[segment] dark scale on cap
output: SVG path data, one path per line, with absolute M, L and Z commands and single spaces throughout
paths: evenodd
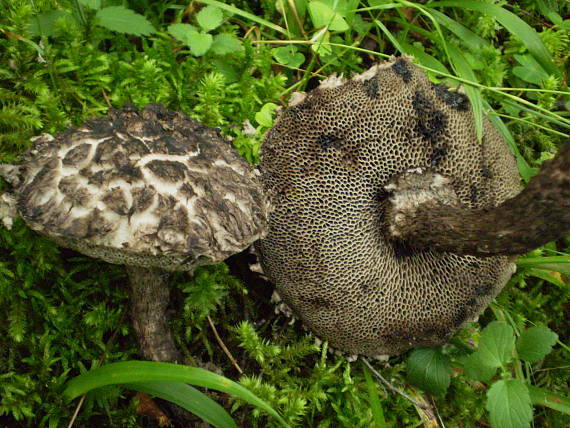
M 493 178 L 492 172 L 491 171 L 489 167 L 485 166 L 484 165 L 481 169 L 481 174 L 483 178 L 489 179 Z
M 185 177 L 185 173 L 187 169 L 182 163 L 176 161 L 160 160 L 154 160 L 147 163 L 146 167 L 154 173 L 157 176 L 167 181 L 172 182 L 176 182 L 183 181 Z
M 325 151 L 329 150 L 331 148 L 337 148 L 339 147 L 342 140 L 342 139 L 332 134 L 321 134 L 317 139 L 316 144 L 318 145 Z
M 467 111 L 469 108 L 469 102 L 468 97 L 464 94 L 460 93 L 456 91 L 450 91 L 444 84 L 440 83 L 441 84 L 433 84 L 435 92 L 440 99 L 445 103 L 454 109 L 460 111 Z
M 84 143 L 86 144 L 81 144 L 70 149 L 67 153 L 62 161 L 64 165 L 77 165 L 87 159 L 89 155 L 92 145 Z
M 439 138 L 446 130 L 448 119 L 446 114 L 439 110 L 435 109 L 432 103 L 425 95 L 422 91 L 416 91 L 413 98 L 412 105 L 417 114 L 416 131 L 425 139 L 432 143 L 438 142 Z
M 412 74 L 409 68 L 409 64 L 404 60 L 403 59 L 399 59 L 392 65 L 392 69 L 401 77 L 405 84 L 410 82 L 412 78 Z
M 374 77 L 372 77 L 372 78 L 364 82 L 363 84 L 366 95 L 370 98 L 377 98 L 379 95 L 379 87 L 378 80 Z
M 332 346 L 351 353 L 370 355 L 397 354 L 415 346 L 440 345 L 465 322 L 480 313 L 505 284 L 513 269 L 511 259 L 504 257 L 479 258 L 413 249 L 413 243 L 395 245 L 385 238 L 385 194 L 380 191 L 394 175 L 412 168 L 428 167 L 450 179 L 461 205 L 471 205 L 471 185 L 477 186 L 477 206 L 485 209 L 518 193 L 518 174 L 512 154 L 493 126 L 485 118 L 483 143 L 477 141 L 473 118 L 443 100 L 425 74 L 406 57 L 387 64 L 380 64 L 347 82 L 335 77 L 307 95 L 304 101 L 284 110 L 262 144 L 260 168 L 265 191 L 271 195 L 273 208 L 268 235 L 257 244 L 263 269 L 282 299 L 313 332 Z M 323 150 L 321 136 L 343 136 L 340 149 Z M 318 308 L 300 298 L 312 295 L 333 302 L 334 308 Z M 377 81 L 382 95 L 370 98 L 368 91 L 370 79 Z M 481 165 L 493 165 L 493 178 L 482 178 Z M 462 313 L 462 309 L 473 298 L 476 302 Z M 286 195 L 279 195 L 278 189 L 287 189 Z M 350 152 L 351 162 L 345 160 Z
M 477 186 L 473 184 L 473 185 L 470 186 L 470 199 L 471 205 L 473 208 L 477 207 L 478 203 L 478 190 Z
M 447 153 L 447 149 L 443 147 L 435 147 L 430 158 L 429 164 L 433 167 L 438 166 Z

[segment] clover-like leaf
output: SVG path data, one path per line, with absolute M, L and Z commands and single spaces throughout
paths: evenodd
M 180 41 L 184 43 L 188 43 L 188 35 L 193 32 L 195 33 L 199 31 L 195 26 L 188 24 L 176 23 L 178 24 L 172 24 L 168 26 L 168 32 L 175 38 Z
M 305 61 L 304 55 L 298 52 L 296 47 L 292 45 L 288 46 L 285 46 L 273 49 L 272 52 L 274 58 L 281 64 L 286 65 L 297 68 Z
M 222 23 L 223 19 L 223 14 L 221 9 L 217 7 L 210 5 L 200 10 L 196 15 L 196 19 L 201 28 L 205 31 L 209 31 L 218 27 Z
M 310 15 L 315 28 L 326 26 L 332 31 L 347 31 L 350 27 L 342 16 L 322 1 L 311 1 L 308 6 Z
M 216 54 L 221 55 L 232 53 L 240 52 L 244 50 L 243 46 L 240 42 L 234 35 L 226 33 L 222 33 L 214 36 L 213 38 L 213 42 L 211 47 L 211 51 Z
M 213 42 L 213 38 L 212 35 L 206 33 L 192 32 L 188 34 L 187 42 L 193 55 L 197 56 L 201 56 L 205 54 L 210 48 Z

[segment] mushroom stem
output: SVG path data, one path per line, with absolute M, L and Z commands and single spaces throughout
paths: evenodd
M 147 268 L 127 265 L 126 269 L 129 276 L 129 281 L 131 289 L 131 316 L 141 354 L 146 360 L 169 362 L 183 362 L 183 357 L 176 347 L 169 327 L 166 320 L 165 312 L 168 305 L 170 292 L 167 281 L 170 275 L 162 269 L 154 268 Z
M 487 256 L 523 254 L 544 244 L 570 234 L 570 144 L 564 146 L 554 158 L 545 162 L 537 175 L 532 178 L 522 192 L 496 207 L 481 209 L 466 209 L 453 204 L 449 195 L 450 187 L 444 177 L 431 173 L 431 180 L 426 180 L 415 170 L 396 177 L 386 188 L 393 192 L 386 210 L 387 229 L 391 240 L 403 241 L 414 247 L 483 257 Z

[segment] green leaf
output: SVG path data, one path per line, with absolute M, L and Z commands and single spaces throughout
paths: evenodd
M 471 103 L 475 124 L 477 140 L 482 142 L 483 130 L 483 101 L 480 89 L 476 87 L 465 84 L 465 91 Z M 478 82 L 474 72 L 460 50 L 453 44 L 449 43 L 448 46 L 450 57 L 449 59 L 457 75 L 458 76 L 469 81 Z
M 240 52 L 244 50 L 243 46 L 237 38 L 231 34 L 225 33 L 214 35 L 212 45 L 210 49 L 214 53 L 218 55 L 223 55 L 233 53 Z
M 269 127 L 273 126 L 273 114 L 278 105 L 271 103 L 267 103 L 262 106 L 260 111 L 255 114 L 255 119 L 260 126 Z
M 466 357 L 464 361 L 464 371 L 467 376 L 472 379 L 483 382 L 489 382 L 493 377 L 497 371 L 497 367 L 493 367 L 485 364 L 484 356 L 478 351 L 476 351 Z
M 328 26 L 329 30 L 342 32 L 348 30 L 350 27 L 342 16 L 331 8 L 328 5 L 321 1 L 311 1 L 308 6 L 310 16 L 315 28 L 318 28 Z
M 501 7 L 496 5 L 475 0 L 451 0 L 447 1 L 437 1 L 429 4 L 429 7 L 457 7 L 463 9 L 474 10 L 493 17 L 503 25 L 511 34 L 520 39 L 529 51 L 549 74 L 560 75 L 560 71 L 552 59 L 551 55 L 534 29 L 513 13 Z
M 198 32 L 198 30 L 195 26 L 188 24 L 172 24 L 168 26 L 168 31 L 173 37 L 182 42 L 187 44 L 188 40 L 188 35 L 192 32 Z
M 288 37 L 289 36 L 288 31 L 284 28 L 279 26 L 256 15 L 242 10 L 234 6 L 227 4 L 221 2 L 216 0 L 200 0 L 201 3 L 204 3 L 209 5 L 213 5 L 229 13 L 244 17 L 245 18 L 254 22 L 272 29 L 279 32 L 284 35 Z
M 96 17 L 98 24 L 112 31 L 129 34 L 137 36 L 146 36 L 156 32 L 156 31 L 152 24 L 143 16 L 131 10 L 121 6 L 112 6 L 97 10 Z
M 79 0 L 79 3 L 84 6 L 88 7 L 94 10 L 97 10 L 101 8 L 101 0 Z
M 28 25 L 28 31 L 34 36 L 40 36 L 49 37 L 55 35 L 56 31 L 56 25 L 59 20 L 72 19 L 71 15 L 62 10 L 52 10 L 38 14 L 31 18 Z
M 513 55 L 517 61 L 522 66 L 516 66 L 512 68 L 513 74 L 525 81 L 536 85 L 540 86 L 543 81 L 549 78 L 549 76 L 532 56 L 528 55 Z
M 223 19 L 223 14 L 221 9 L 215 6 L 209 5 L 199 11 L 196 16 L 197 21 L 201 28 L 205 31 L 209 31 L 218 27 L 222 23 Z
M 71 400 L 93 389 L 111 385 L 139 382 L 181 382 L 212 389 L 233 395 L 265 411 L 274 417 L 284 426 L 288 426 L 279 414 L 266 403 L 244 387 L 229 379 L 203 369 L 169 363 L 142 361 L 128 361 L 108 364 L 102 367 L 87 372 L 71 380 L 62 394 Z
M 547 327 L 535 326 L 522 332 L 517 343 L 517 350 L 520 358 L 528 362 L 533 363 L 543 359 L 547 354 L 551 352 L 552 348 L 558 339 L 558 335 Z
M 297 48 L 293 45 L 285 46 L 273 49 L 272 50 L 273 57 L 281 64 L 288 65 L 297 68 L 304 63 L 305 59 L 304 55 L 298 52 L 297 53 Z
M 493 367 L 500 367 L 506 364 L 512 359 L 512 355 L 515 345 L 515 340 L 512 328 L 504 322 L 500 321 L 493 321 L 482 331 L 479 343 L 479 351 L 483 362 L 487 365 Z
M 193 55 L 197 56 L 201 56 L 205 54 L 209 49 L 213 43 L 213 39 L 212 35 L 206 33 L 190 32 L 187 37 L 187 42 Z
M 124 387 L 149 394 L 176 404 L 181 407 L 196 415 L 213 426 L 221 428 L 238 428 L 234 421 L 224 408 L 200 391 L 186 384 L 178 382 L 135 382 L 123 384 Z
M 525 428 L 530 427 L 530 423 L 532 419 L 532 407 L 529 392 L 525 384 L 520 379 L 511 379 L 507 380 L 501 380 L 493 384 L 487 393 L 486 409 L 489 411 L 491 424 L 493 428 Z
M 450 385 L 450 368 L 448 358 L 441 353 L 438 349 L 432 348 L 419 348 L 412 351 L 407 359 L 408 375 L 409 381 L 426 391 L 436 394 L 444 394 Z
M 570 415 L 570 398 L 555 393 L 545 389 L 536 387 L 531 385 L 527 385 L 532 403 L 535 405 L 539 405 L 551 408 L 560 412 Z

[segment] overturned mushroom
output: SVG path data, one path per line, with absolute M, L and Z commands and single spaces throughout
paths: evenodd
M 126 265 L 131 287 L 131 314 L 140 349 L 144 357 L 150 360 L 180 362 L 182 358 L 173 341 L 164 313 L 168 302 L 168 271 L 192 271 L 199 265 L 218 262 L 244 249 L 264 234 L 266 223 L 266 204 L 255 172 L 214 129 L 208 128 L 179 112 L 174 113 L 157 104 L 151 104 L 139 112 L 134 107 L 118 110 L 111 109 L 107 116 L 90 119 L 83 126 L 63 132 L 55 138 L 46 134 L 38 138 L 19 166 L 3 165 L 0 171 L 14 186 L 12 194 L 4 196 L 3 208 L 0 213 L 5 224 L 10 225 L 10 214 L 14 207 L 30 227 L 61 245 L 107 262 Z
M 269 234 L 257 245 L 264 271 L 275 284 L 281 297 L 315 334 L 343 351 L 371 356 L 397 354 L 415 346 L 428 346 L 443 343 L 460 327 L 477 316 L 501 290 L 515 270 L 514 259 L 506 256 L 480 257 L 435 251 L 415 244 L 413 232 L 400 240 L 390 234 L 386 211 L 391 191 L 395 199 L 398 194 L 394 178 L 406 172 L 427 179 L 423 172 L 433 173 L 431 187 L 440 202 L 473 210 L 487 210 L 518 194 L 519 178 L 513 156 L 493 126 L 485 118 L 482 142 L 477 141 L 472 111 L 465 95 L 434 84 L 407 57 L 379 64 L 351 79 L 329 78 L 313 91 L 295 96 L 264 141 L 260 166 L 263 184 L 274 206 L 269 218 Z

